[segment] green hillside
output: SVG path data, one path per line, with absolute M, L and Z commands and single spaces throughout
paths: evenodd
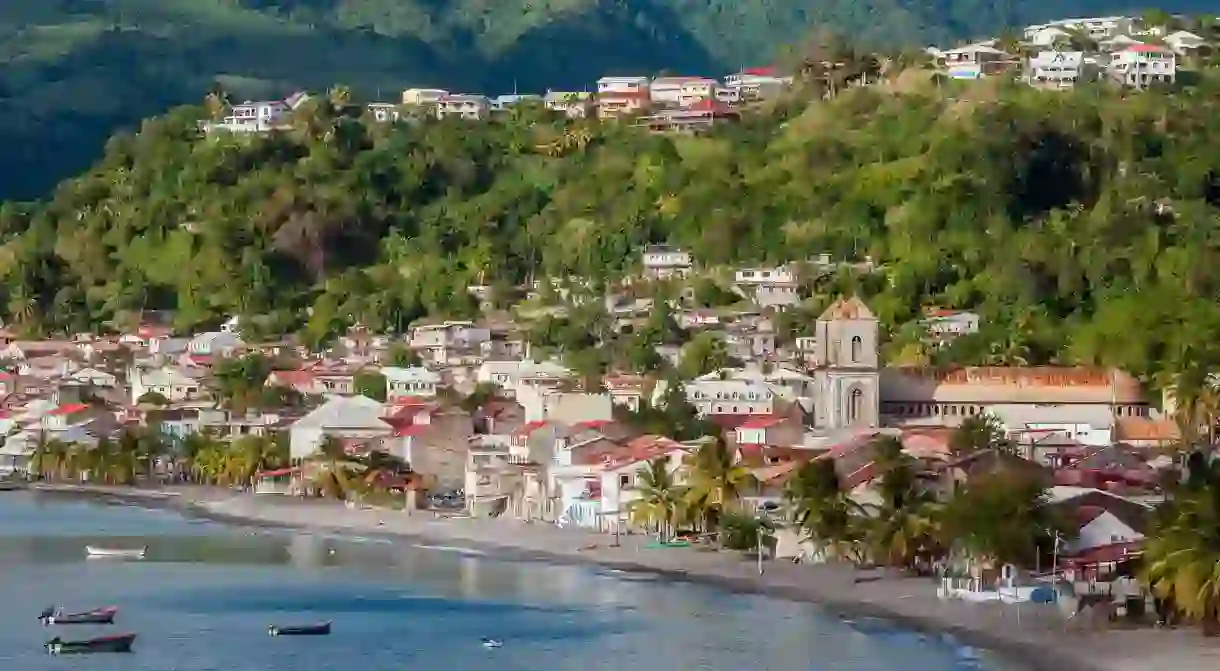
M 58 179 L 87 168 L 111 133 L 176 104 L 198 100 L 218 76 L 240 97 L 284 92 L 297 87 L 321 87 L 340 80 L 365 97 L 389 97 L 405 85 L 433 85 L 491 93 L 585 86 L 600 74 L 660 71 L 719 73 L 770 60 L 781 46 L 797 42 L 815 26 L 832 28 L 862 44 L 911 45 L 975 34 L 1030 20 L 1116 8 L 1115 2 L 1081 0 L 1053 5 L 1032 0 L 762 0 L 746 3 L 723 0 L 43 0 L 0 3 L 0 110 L 7 122 L 0 130 L 5 151 L 0 158 L 0 198 L 40 196 Z

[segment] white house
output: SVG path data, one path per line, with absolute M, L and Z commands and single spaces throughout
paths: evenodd
M 381 123 L 394 123 L 400 121 L 401 115 L 397 105 L 390 103 L 379 103 L 376 102 L 365 105 L 369 115 L 374 121 Z
M 1043 24 L 1032 25 L 1025 28 L 1024 33 L 1027 42 L 1041 46 L 1042 44 L 1033 41 L 1035 37 L 1051 27 L 1066 31 L 1076 31 L 1093 40 L 1098 41 L 1121 34 L 1132 34 L 1135 29 L 1135 19 L 1131 17 L 1119 16 L 1106 16 L 1107 17 L 1071 18 L 1058 20 Z
M 740 284 L 791 284 L 796 283 L 797 279 L 796 275 L 791 268 L 784 266 L 778 266 L 773 268 L 743 268 L 735 270 L 735 283 Z
M 422 366 L 404 367 L 383 367 L 380 372 L 386 379 L 386 396 L 388 403 L 396 398 L 404 396 L 411 396 L 432 397 L 436 395 L 437 387 L 441 381 L 440 375 Z
M 648 77 L 640 76 L 609 76 L 600 78 L 597 82 L 598 90 L 596 91 L 600 94 L 611 93 L 617 94 L 622 93 L 635 93 L 648 91 L 650 81 Z
M 776 95 L 792 83 L 792 77 L 778 77 L 773 67 L 747 68 L 739 72 L 728 75 L 724 79 L 725 88 L 736 89 L 740 100 L 753 100 L 770 98 Z
M 527 387 L 535 391 L 557 388 L 564 382 L 573 378 L 572 370 L 553 362 L 535 362 L 530 359 L 520 361 L 484 361 L 476 371 L 476 381 L 481 384 L 492 384 L 499 387 L 510 395 L 515 395 L 521 387 Z
M 682 103 L 684 93 L 688 96 L 700 95 L 700 99 L 710 98 L 718 82 L 714 79 L 703 77 L 658 77 L 650 83 L 649 90 L 651 101 L 656 104 L 678 105 Z
M 1054 51 L 1043 51 L 1028 60 L 1026 78 L 1030 85 L 1038 88 L 1057 89 L 1073 88 L 1084 76 L 1084 53 L 1079 51 L 1068 52 Z
M 686 384 L 684 390 L 688 400 L 698 411 L 701 416 L 716 415 L 739 415 L 770 414 L 774 412 L 778 395 L 775 389 L 768 383 L 752 379 L 727 380 L 715 379 L 711 380 L 699 379 Z M 659 383 L 656 388 L 661 389 L 664 385 Z
M 437 119 L 458 118 L 469 120 L 479 120 L 485 118 L 490 110 L 491 104 L 487 97 L 478 95 L 452 94 L 441 97 L 435 102 Z
M 665 459 L 668 471 L 673 474 L 674 482 L 680 486 L 684 483 L 682 464 L 689 452 L 684 446 L 670 439 L 653 436 L 645 436 L 632 441 L 628 446 L 628 453 L 623 456 L 611 456 L 604 461 L 598 474 L 600 499 L 598 507 L 603 522 L 598 526 L 607 532 L 628 523 L 631 503 L 641 497 L 641 473 L 649 467 L 649 462 L 658 458 Z
M 184 374 L 180 369 L 168 366 L 150 370 L 136 368 L 131 371 L 128 377 L 131 385 L 131 395 L 132 403 L 137 403 L 141 397 L 148 393 L 156 393 L 173 402 L 188 400 L 199 395 L 201 388 L 199 381 Z
M 424 360 L 446 365 L 455 357 L 469 350 L 479 347 L 491 339 L 490 330 L 486 327 L 477 325 L 468 321 L 448 321 L 443 323 L 418 325 L 412 329 L 409 343 L 409 347 L 419 353 Z
M 96 387 L 112 388 L 117 386 L 117 377 L 110 373 L 93 368 L 86 368 L 76 372 L 70 376 L 71 380 Z
M 676 276 L 683 277 L 690 273 L 692 265 L 692 259 L 690 253 L 678 248 L 667 245 L 647 245 L 642 253 L 642 260 L 645 276 L 660 279 Z
M 1190 55 L 1195 53 L 1201 48 L 1207 46 L 1207 42 L 1200 36 L 1187 31 L 1177 31 L 1164 37 L 1163 42 L 1179 55 Z
M 215 331 L 200 334 L 190 339 L 187 345 L 188 354 L 203 356 L 231 356 L 246 348 L 244 341 L 233 332 Z
M 569 118 L 583 118 L 587 115 L 593 101 L 591 92 L 555 91 L 548 91 L 543 98 L 544 105 L 549 110 L 560 113 Z
M 921 323 L 933 339 L 940 340 L 947 340 L 968 334 L 977 333 L 980 326 L 981 318 L 977 313 L 966 311 L 944 310 L 936 310 L 929 314 Z
M 1127 86 L 1142 89 L 1152 85 L 1163 85 L 1172 84 L 1176 78 L 1176 54 L 1169 48 L 1146 44 L 1136 44 L 1114 53 L 1108 68 L 1111 77 Z
M 221 122 L 205 124 L 205 129 L 209 131 L 223 131 L 243 133 L 265 132 L 282 128 L 290 124 L 293 111 L 301 105 L 308 97 L 304 92 L 298 92 L 284 100 L 250 101 L 232 105 L 228 114 Z
M 998 72 L 1003 68 L 1005 63 L 1012 60 L 1012 56 L 988 43 L 979 43 L 939 52 L 940 63 L 950 78 L 957 79 L 977 79 Z
M 334 397 L 293 424 L 290 429 L 290 454 L 292 459 L 303 459 L 315 453 L 326 435 L 341 439 L 368 439 L 393 436 L 392 426 L 383 420 L 385 409 L 382 403 L 359 395 L 350 397 Z
M 1039 26 L 1033 29 L 1027 29 L 1025 33 L 1025 40 L 1028 45 L 1039 47 L 1052 47 L 1061 41 L 1066 40 L 1071 37 L 1070 33 L 1062 28 L 1057 26 Z
M 448 91 L 440 89 L 428 88 L 411 88 L 403 91 L 401 100 L 404 105 L 435 105 L 442 99 L 449 95 Z

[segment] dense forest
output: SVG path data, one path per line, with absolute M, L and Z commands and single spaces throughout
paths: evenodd
M 742 123 L 703 137 L 652 136 L 627 124 L 552 120 L 544 110 L 524 107 L 499 122 L 368 123 L 341 87 L 306 104 L 291 131 L 265 136 L 200 135 L 197 122 L 206 109 L 189 106 L 145 123 L 138 134 L 115 136 L 94 169 L 62 184 L 44 204 L 4 206 L 0 213 L 4 321 L 29 331 L 86 330 L 144 309 L 174 309 L 181 328 L 205 326 L 233 313 L 255 316 L 268 333 L 298 329 L 320 341 L 352 321 L 400 331 L 420 316 L 469 316 L 476 308 L 465 287 L 487 283 L 500 305 L 512 300 L 512 286 L 537 277 L 587 277 L 604 287 L 637 267 L 639 246 L 663 240 L 689 248 L 701 265 L 797 261 L 822 252 L 849 259 L 871 256 L 886 264 L 883 274 L 840 274 L 809 285 L 810 305 L 787 320 L 809 317 L 835 293 L 861 292 L 891 334 L 885 350 L 892 361 L 924 361 L 916 320 L 928 305 L 980 311 L 986 326 L 957 362 L 1113 364 L 1150 379 L 1165 370 L 1203 375 L 1215 355 L 1220 283 L 1220 120 L 1210 111 L 1220 92 L 1211 70 L 1177 92 L 1126 92 L 1102 84 L 1051 94 L 997 79 L 967 84 L 938 80 L 930 71 L 870 57 L 849 62 L 847 70 L 871 68 L 875 85 L 843 89 L 826 101 L 827 81 L 802 85 L 782 100 L 749 110 Z
M 1111 0 L 1072 0 L 1068 2 L 953 0 L 766 0 L 762 2 L 727 2 L 723 0 L 342 0 L 41 0 L 0 3 L 0 109 L 6 121 L 0 132 L 5 151 L 0 158 L 0 198 L 41 198 L 58 180 L 85 170 L 98 156 L 107 137 L 177 105 L 192 103 L 218 79 L 236 96 L 283 95 L 295 88 L 323 89 L 338 80 L 351 85 L 362 98 L 393 98 L 405 86 L 436 86 L 491 94 L 588 86 L 602 74 L 674 72 L 718 74 L 768 61 L 815 29 L 832 29 L 863 44 L 916 47 L 997 32 L 1000 28 L 1066 16 L 1104 14 L 1132 8 Z M 1198 0 L 1178 0 L 1163 8 L 1182 11 L 1204 8 Z

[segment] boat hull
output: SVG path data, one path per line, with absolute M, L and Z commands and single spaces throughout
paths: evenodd
M 40 618 L 45 625 L 100 624 L 113 624 L 118 609 L 111 607 L 75 613 L 62 613 L 55 611 L 43 614 Z
M 273 625 L 268 628 L 268 634 L 271 636 L 314 636 L 329 635 L 331 631 L 331 622 L 321 623 L 321 624 L 301 626 L 277 626 Z
M 105 637 L 76 641 L 65 641 L 57 638 L 47 642 L 45 645 L 49 653 L 54 655 L 75 654 L 106 653 L 130 653 L 137 634 L 126 634 L 115 636 Z
M 124 549 L 106 548 L 95 546 L 86 546 L 86 553 L 88 557 L 109 558 L 126 558 L 133 559 L 146 557 L 147 547 L 132 549 Z

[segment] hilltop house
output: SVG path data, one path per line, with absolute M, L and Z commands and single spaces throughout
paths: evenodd
M 483 95 L 450 94 L 441 97 L 435 103 L 436 108 L 435 112 L 438 119 L 457 118 L 468 120 L 478 120 L 486 118 L 491 108 L 491 101 Z
M 976 79 L 1001 72 L 1012 62 L 1013 57 L 1002 50 L 996 48 L 993 44 L 984 42 L 938 52 L 938 63 L 946 72 L 949 77 L 955 79 Z
M 1176 78 L 1176 54 L 1170 49 L 1150 44 L 1135 44 L 1113 54 L 1108 69 L 1111 78 L 1127 86 L 1140 89 L 1159 84 L 1173 84 Z
M 243 133 L 264 132 L 280 129 L 290 124 L 293 111 L 309 98 L 304 92 L 298 92 L 283 100 L 247 101 L 231 106 L 228 115 L 220 122 L 205 124 L 204 129 L 209 132 L 222 131 Z
M 1028 60 L 1026 78 L 1030 85 L 1037 88 L 1056 89 L 1072 88 L 1085 78 L 1085 60 L 1084 53 L 1079 51 L 1064 52 L 1058 51 L 1043 51 Z
M 684 277 L 690 272 L 692 265 L 691 254 L 681 249 L 666 245 L 647 245 L 642 252 L 642 261 L 645 276 L 654 279 L 664 279 L 675 276 Z

